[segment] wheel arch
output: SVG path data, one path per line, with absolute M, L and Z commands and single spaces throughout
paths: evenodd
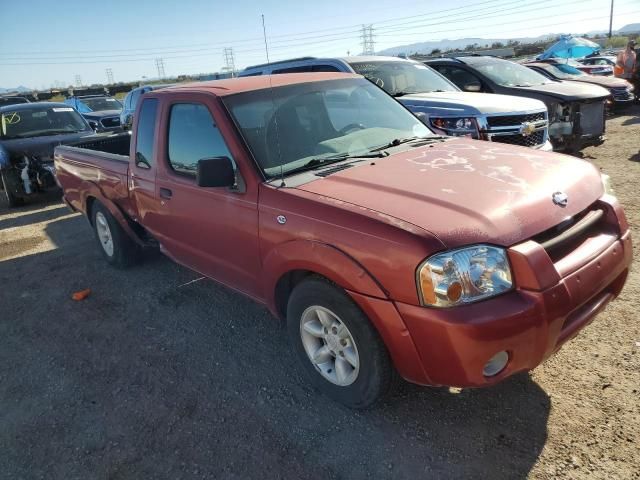
M 83 210 L 90 224 L 93 226 L 93 210 L 97 201 L 104 206 L 133 241 L 140 246 L 145 246 L 145 242 L 135 232 L 131 226 L 127 217 L 118 206 L 117 204 L 102 194 L 98 186 L 90 182 L 86 182 L 89 186 L 84 190 L 82 200 Z
M 286 306 L 289 296 L 296 285 L 309 276 L 316 276 L 321 277 L 342 288 L 377 298 L 388 298 L 387 293 L 378 281 L 355 259 L 336 247 L 316 241 L 296 240 L 278 246 L 271 250 L 265 258 L 263 265 L 264 277 L 263 293 L 269 308 L 277 317 L 284 318 L 286 313 Z

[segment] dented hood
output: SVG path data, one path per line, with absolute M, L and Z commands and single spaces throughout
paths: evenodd
M 462 245 L 484 242 L 505 246 L 516 244 L 552 227 L 583 210 L 604 194 L 599 171 L 590 163 L 557 153 L 545 152 L 519 147 L 501 147 L 489 142 L 455 139 L 424 147 L 412 148 L 388 157 L 365 162 L 297 187 L 303 190 L 352 204 L 401 219 L 429 231 L 450 248 Z M 552 198 L 553 192 L 562 192 L 568 195 L 568 205 L 563 208 L 554 204 Z

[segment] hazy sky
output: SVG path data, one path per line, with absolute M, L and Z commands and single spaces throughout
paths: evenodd
M 49 88 L 55 80 L 66 85 L 75 83 L 75 76 L 80 74 L 83 84 L 102 83 L 107 80 L 106 69 L 111 68 L 115 82 L 157 77 L 156 58 L 163 58 L 166 75 L 219 71 L 224 65 L 224 47 L 233 47 L 236 68 L 266 61 L 262 33 L 261 13 L 265 15 L 271 60 L 309 55 L 324 56 L 341 56 L 358 53 L 362 50 L 360 32 L 363 24 L 373 24 L 376 50 L 415 42 L 469 37 L 504 38 L 535 36 L 547 33 L 576 33 L 608 29 L 610 0 L 459 0 L 437 1 L 330 0 L 316 1 L 235 0 L 223 2 L 213 0 L 149 1 L 25 0 L 0 0 L 0 87 L 26 86 L 36 88 Z M 615 0 L 613 29 L 640 21 L 640 0 Z

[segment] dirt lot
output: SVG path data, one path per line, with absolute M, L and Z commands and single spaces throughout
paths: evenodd
M 0 475 L 8 479 L 295 478 L 570 478 L 623 479 L 640 478 L 640 277 L 637 266 L 620 298 L 561 352 L 530 374 L 519 375 L 492 389 L 453 391 L 404 384 L 377 409 L 354 413 L 316 394 L 302 378 L 289 351 L 284 326 L 251 301 L 206 280 L 188 283 L 199 276 L 160 257 L 126 272 L 110 269 L 101 258 L 85 219 L 70 213 L 53 197 L 11 212 L 0 206 Z M 583 153 L 612 177 L 614 188 L 625 207 L 636 239 L 640 239 L 640 107 L 608 121 L 608 143 Z M 93 295 L 84 302 L 72 302 L 72 292 L 91 287 Z

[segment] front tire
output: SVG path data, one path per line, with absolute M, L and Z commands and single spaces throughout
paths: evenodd
M 367 408 L 381 398 L 388 389 L 392 374 L 392 366 L 385 346 L 369 319 L 343 290 L 323 279 L 312 277 L 296 286 L 289 299 L 287 311 L 287 325 L 289 336 L 302 368 L 306 371 L 315 387 L 334 400 L 351 408 Z
M 5 200 L 9 208 L 14 208 L 20 206 L 24 204 L 24 199 L 16 196 L 11 191 L 9 186 L 11 184 L 5 179 L 6 173 L 0 171 L 0 182 L 1 180 Z
M 100 246 L 101 251 L 108 263 L 119 268 L 125 268 L 137 262 L 140 255 L 139 248 L 123 229 L 117 221 L 103 205 L 96 201 L 92 209 L 92 222 L 96 239 Z

